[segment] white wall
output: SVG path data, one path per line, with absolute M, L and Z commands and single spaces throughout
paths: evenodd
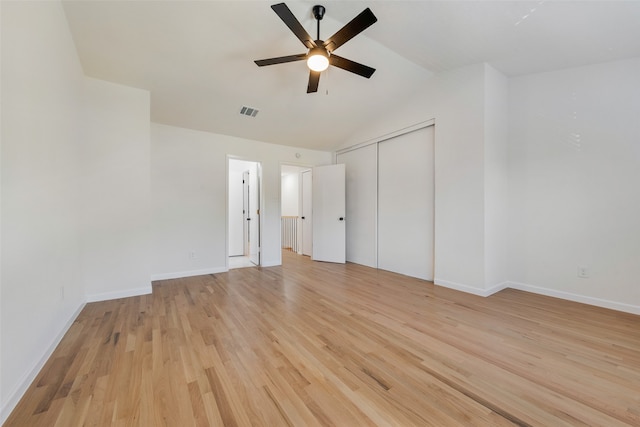
M 485 290 L 498 289 L 505 286 L 507 281 L 508 181 L 508 79 L 503 75 L 491 67 L 485 64 L 485 96 L 484 103 L 485 118 L 484 141 L 484 194 L 485 198 L 484 207 L 485 233 L 484 251 L 485 255 Z
M 80 276 L 79 178 L 80 174 L 79 146 L 82 142 L 78 124 L 82 108 L 83 75 L 61 5 L 56 2 L 1 2 L 2 60 L 2 183 L 1 334 L 0 422 L 4 421 L 84 303 L 84 291 Z
M 281 176 L 281 216 L 299 216 L 299 174 L 293 173 L 287 174 Z
M 228 256 L 240 256 L 244 254 L 244 216 L 243 209 L 244 205 L 243 190 L 243 171 L 234 171 L 229 169 L 229 182 L 228 193 L 229 197 L 228 212 L 229 231 L 228 240 Z
M 511 79 L 509 87 L 509 229 L 509 276 L 515 286 L 534 291 L 640 313 L 640 225 L 640 119 L 640 59 L 627 60 L 534 75 Z M 578 265 L 589 268 L 590 278 L 577 278 Z
M 150 272 L 150 130 L 149 92 L 86 77 L 85 84 L 85 138 L 81 147 L 82 173 L 81 189 L 82 207 L 82 277 L 88 301 L 94 301 L 151 293 Z
M 151 169 L 153 246 L 152 253 L 152 279 L 157 279 L 222 271 L 226 270 L 226 209 L 227 155 L 262 163 L 262 266 L 281 265 L 280 230 L 280 163 L 294 164 L 300 162 L 305 165 L 331 164 L 331 153 L 276 145 L 216 134 L 151 123 Z M 187 253 L 192 250 L 198 254 L 197 259 L 189 261 Z M 300 160 L 296 158 L 295 153 L 301 153 Z
M 485 288 L 484 265 L 484 148 L 483 143 L 484 121 L 484 65 L 479 64 L 439 76 L 436 80 L 437 105 L 435 135 L 435 282 L 453 288 L 475 292 Z
M 2 355 L 3 355 L 2 334 L 3 330 L 2 325 L 3 321 L 2 310 L 2 227 L 2 166 L 2 142 L 4 134 L 2 132 L 2 98 L 2 84 L 4 81 L 2 77 L 3 73 L 2 68 L 2 62 L 3 58 L 1 54 L 2 50 L 2 37 L 3 33 L 0 29 L 0 425 L 4 422 L 5 418 L 4 411 L 5 413 L 4 395 L 2 391 L 3 385 L 3 378 L 2 374 L 3 370 Z M 0 1 L 0 25 L 2 25 L 2 4 Z

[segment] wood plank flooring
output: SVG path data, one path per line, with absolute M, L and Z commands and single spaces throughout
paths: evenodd
M 507 289 L 486 299 L 438 287 L 428 282 L 352 264 L 338 265 L 315 262 L 285 251 L 283 267 L 239 269 L 220 274 L 155 282 L 152 295 L 88 304 L 79 316 L 4 426 L 445 426 L 599 426 L 640 425 L 640 317 Z

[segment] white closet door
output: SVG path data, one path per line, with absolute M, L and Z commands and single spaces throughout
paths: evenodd
M 337 163 L 343 163 L 346 167 L 346 261 L 377 268 L 376 239 L 377 193 L 377 143 L 343 153 L 337 155 Z
M 427 280 L 433 280 L 434 250 L 434 144 L 433 125 L 380 143 L 378 145 L 378 267 L 379 268 Z

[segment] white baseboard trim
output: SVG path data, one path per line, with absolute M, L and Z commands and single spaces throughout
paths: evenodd
M 220 273 L 227 272 L 229 268 L 225 267 L 215 267 L 217 268 L 212 268 L 196 270 L 167 273 L 151 274 L 151 280 L 153 281 L 174 279 L 188 277 L 204 275 Z
M 143 287 L 130 289 L 119 291 L 110 292 L 95 294 L 85 295 L 88 303 L 94 302 L 105 301 L 115 299 L 124 298 L 142 295 L 151 294 L 152 290 L 151 284 Z
M 508 282 L 508 287 L 510 288 L 529 292 L 563 299 L 586 304 L 624 312 L 640 315 L 640 306 L 632 305 L 598 298 L 585 296 L 571 293 L 532 285 L 516 282 Z
M 60 342 L 84 307 L 86 303 L 82 303 L 69 318 L 61 330 L 54 338 L 44 353 L 36 364 L 26 373 L 22 377 L 15 388 L 8 393 L 8 399 L 0 408 L 0 425 L 4 424 L 6 420 L 17 405 L 22 397 L 52 354 Z
M 471 286 L 445 280 L 438 278 L 434 278 L 434 284 L 439 286 L 480 296 L 487 297 L 496 293 L 504 289 L 510 288 L 571 301 L 582 303 L 628 313 L 640 315 L 640 306 L 613 301 L 566 292 L 517 282 L 506 281 L 496 285 L 488 289 L 481 289 Z
M 507 282 L 495 286 L 487 290 L 446 280 L 438 278 L 434 278 L 434 284 L 440 286 L 455 290 L 473 294 L 479 296 L 486 297 L 507 287 Z
M 501 283 L 500 283 L 493 286 L 486 290 L 487 296 L 489 296 L 508 288 L 509 288 L 509 286 L 510 282 L 506 281 Z

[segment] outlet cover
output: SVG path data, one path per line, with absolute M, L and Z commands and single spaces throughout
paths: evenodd
M 588 278 L 589 276 L 589 269 L 585 266 L 579 266 L 578 269 L 578 274 L 577 274 L 579 278 Z

